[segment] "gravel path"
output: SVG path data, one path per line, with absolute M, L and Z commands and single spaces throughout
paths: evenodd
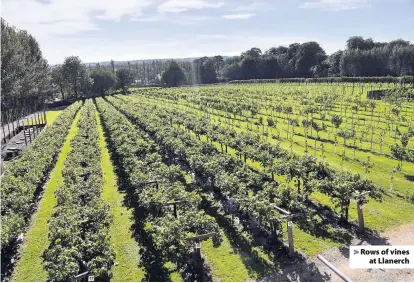
M 344 274 L 354 281 L 367 282 L 407 282 L 414 281 L 414 269 L 350 269 L 348 266 L 348 261 L 349 251 L 347 246 L 344 247 L 329 249 L 322 253 L 323 256 Z M 414 222 L 391 229 L 391 230 L 381 233 L 381 239 L 362 239 L 364 240 L 355 239 L 352 243 L 352 245 L 414 245 Z M 343 281 L 320 261 L 315 257 L 310 260 L 316 264 L 321 274 L 326 274 L 330 277 L 330 281 L 342 282 Z

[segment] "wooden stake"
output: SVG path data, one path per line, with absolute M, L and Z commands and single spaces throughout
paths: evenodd
M 363 208 L 362 210 L 363 205 L 362 203 L 358 201 L 357 204 L 358 219 L 359 225 L 359 231 L 362 232 L 364 231 L 364 223 Z
M 29 138 L 31 144 L 32 140 L 30 128 L 29 120 L 27 117 L 26 120 L 28 127 L 29 131 L 28 129 L 29 134 Z
M 27 148 L 27 144 L 26 131 L 26 127 L 24 121 L 24 119 L 22 125 L 23 123 L 23 133 L 25 141 L 25 144 Z
M 7 142 L 5 132 L 4 125 L 2 125 L 3 131 L 2 130 L 3 134 L 4 144 L 6 144 L 6 140 Z
M 287 221 L 288 240 L 289 246 L 289 254 L 292 256 L 294 253 L 294 247 L 293 234 L 292 225 L 292 221 Z

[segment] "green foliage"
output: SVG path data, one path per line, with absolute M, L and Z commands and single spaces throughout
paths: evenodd
M 57 207 L 49 223 L 49 236 L 50 244 L 44 253 L 44 264 L 51 281 L 73 281 L 78 274 L 88 271 L 99 281 L 109 280 L 112 276 L 111 267 L 114 262 L 115 255 L 111 243 L 110 245 L 109 227 L 112 220 L 108 205 L 100 198 L 103 184 L 103 177 L 100 162 L 99 132 L 95 112 L 95 108 L 91 100 L 87 100 L 81 111 L 78 123 L 78 133 L 71 142 L 71 148 L 65 161 L 63 170 L 64 184 L 56 191 Z
M 171 61 L 169 64 L 168 68 L 166 69 L 162 75 L 162 77 L 161 81 L 169 87 L 176 87 L 185 83 L 185 76 L 183 72 L 179 66 L 175 61 Z
M 32 35 L 23 30 L 19 30 L 14 27 L 8 25 L 5 20 L 1 17 L 1 113 L 2 121 L 11 122 L 11 119 L 16 119 L 29 114 L 42 108 L 46 99 L 50 96 L 49 74 L 49 68 L 47 62 L 43 57 L 37 41 Z M 9 117 L 17 115 L 20 117 Z
M 126 68 L 124 68 L 116 70 L 117 86 L 117 88 L 120 88 L 124 94 L 126 94 L 130 85 L 133 83 L 133 76 L 130 70 Z
M 78 56 L 71 56 L 65 58 L 64 62 L 59 69 L 62 73 L 64 88 L 69 90 L 68 97 L 76 99 L 88 96 L 90 89 L 92 83 L 88 75 L 86 67 L 82 62 Z
M 104 96 L 110 88 L 114 87 L 116 80 L 116 79 L 112 72 L 106 69 L 102 68 L 98 68 L 93 71 L 91 75 L 90 75 L 93 81 L 93 83 L 91 89 L 93 93 L 98 94 L 102 96 Z
M 31 210 L 35 204 L 34 195 L 36 191 L 45 181 L 64 142 L 75 115 L 81 104 L 75 103 L 60 114 L 55 122 L 47 127 L 42 134 L 33 141 L 20 157 L 6 164 L 4 174 L 1 179 L 2 186 L 1 187 L 2 198 L 1 215 L 2 224 L 1 243 L 2 249 L 4 249 L 14 242 L 25 226 Z

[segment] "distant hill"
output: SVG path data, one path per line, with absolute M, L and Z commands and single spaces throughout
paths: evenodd
M 118 61 L 114 60 L 116 66 L 118 66 L 127 65 L 129 61 L 132 64 L 136 64 L 136 63 L 140 64 L 145 63 L 151 63 L 154 61 L 159 61 L 164 62 L 169 60 L 173 60 L 183 62 L 190 62 L 200 58 L 202 57 L 189 57 L 187 58 L 174 58 L 154 59 L 137 60 L 125 61 Z M 88 66 L 94 66 L 99 63 L 102 66 L 108 66 L 110 65 L 110 61 L 106 61 L 102 62 L 90 62 L 85 64 Z M 229 57 L 227 56 L 221 56 L 225 59 Z

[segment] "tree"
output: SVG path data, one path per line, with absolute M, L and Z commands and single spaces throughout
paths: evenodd
M 350 204 L 352 199 L 364 192 L 369 192 L 369 196 L 374 199 L 380 201 L 382 200 L 382 195 L 379 188 L 373 185 L 372 181 L 364 178 L 361 178 L 359 174 L 353 174 L 349 172 L 344 171 L 333 175 L 333 180 L 323 180 L 319 185 L 319 190 L 323 193 L 325 193 L 330 196 L 333 202 L 336 207 L 340 208 L 341 214 L 341 221 L 347 223 L 349 216 L 349 210 Z M 366 195 L 357 200 L 362 203 L 367 203 L 368 199 Z
M 62 68 L 61 66 L 55 66 L 51 71 L 51 82 L 57 86 L 58 87 L 62 97 L 62 101 L 63 100 L 65 99 L 65 80 L 63 75 Z
M 336 77 L 340 76 L 340 63 L 343 52 L 344 51 L 340 50 L 336 52 L 329 56 L 328 61 L 329 63 L 328 76 Z
M 399 168 L 402 169 L 403 160 L 407 157 L 407 151 L 405 147 L 397 144 L 392 144 L 394 145 L 391 145 L 390 149 L 393 157 L 400 161 L 399 165 Z
M 195 83 L 200 83 L 204 84 L 215 83 L 217 82 L 217 71 L 215 70 L 219 67 L 216 64 L 216 58 L 214 57 L 210 58 L 206 57 L 202 57 L 202 58 L 195 60 L 194 59 L 194 64 L 196 76 L 196 80 Z M 218 57 L 217 60 L 221 60 Z
M 62 75 L 64 79 L 65 88 L 66 88 L 70 91 L 70 95 L 77 99 L 82 96 L 86 96 L 89 90 L 91 83 L 88 76 L 86 66 L 82 62 L 78 56 L 72 56 L 70 57 L 66 57 L 62 66 Z
M 331 122 L 334 127 L 338 130 L 338 129 L 342 123 L 343 121 L 342 117 L 336 114 L 334 114 L 331 119 Z
M 168 86 L 169 87 L 176 87 L 185 83 L 186 79 L 184 73 L 177 63 L 173 59 L 169 64 L 168 68 L 165 71 L 162 75 L 162 82 Z
M 91 77 L 93 80 L 92 88 L 92 92 L 96 94 L 100 94 L 101 96 L 105 96 L 106 91 L 115 85 L 116 79 L 113 75 L 112 72 L 104 68 L 97 68 L 99 69 L 95 69 L 91 75 Z
M 20 117 L 11 118 L 10 115 L 16 115 L 21 116 L 26 115 L 38 110 L 42 107 L 45 100 L 49 94 L 50 85 L 49 76 L 49 68 L 47 62 L 43 57 L 38 43 L 36 39 L 25 31 L 9 26 L 1 17 L 1 110 L 2 122 L 11 122 L 10 119 L 16 119 Z
M 123 69 L 119 69 L 116 71 L 117 85 L 118 90 L 119 88 L 122 89 L 123 94 L 126 94 L 130 85 L 133 83 L 133 76 L 130 70 L 126 68 L 121 68 Z

